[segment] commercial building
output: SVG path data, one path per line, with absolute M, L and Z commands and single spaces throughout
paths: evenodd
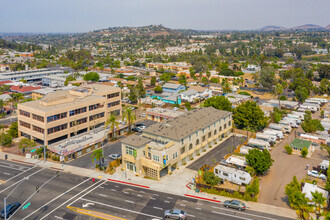
M 54 88 L 46 88 L 35 90 L 32 91 L 32 95 L 31 95 L 33 100 L 41 99 L 43 97 L 49 93 L 52 93 L 57 91 L 70 90 L 78 87 L 74 86 L 64 86 L 66 87 Z
M 173 109 L 169 109 L 157 107 L 149 109 L 146 111 L 147 119 L 160 122 L 164 120 L 166 120 L 174 118 L 184 114 L 184 112 L 172 110 Z
M 185 164 L 206 149 L 211 142 L 225 137 L 230 134 L 232 127 L 232 112 L 221 111 L 211 107 L 206 108 L 200 108 L 189 112 L 175 118 L 171 119 L 152 125 L 143 131 L 143 135 L 133 135 L 127 138 L 122 141 L 122 147 L 123 163 L 127 170 L 158 180 L 178 167 Z
M 29 138 L 33 138 L 37 141 L 48 145 L 104 125 L 110 113 L 121 114 L 121 99 L 120 88 L 113 87 L 97 84 L 91 84 L 86 86 L 73 89 L 50 93 L 49 93 L 39 100 L 28 102 L 18 104 L 18 128 L 19 136 L 25 136 Z
M 18 81 L 23 79 L 27 80 L 27 82 L 41 81 L 43 77 L 44 77 L 52 75 L 64 74 L 65 71 L 67 71 L 67 69 L 50 69 L 45 68 L 47 69 L 42 69 L 23 71 L 6 72 L 0 73 L 0 80 L 7 80 Z

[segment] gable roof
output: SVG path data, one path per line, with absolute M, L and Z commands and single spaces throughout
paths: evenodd
M 161 87 L 166 88 L 177 89 L 178 88 L 182 85 L 181 84 L 167 83 L 166 83 Z
M 197 91 L 193 89 L 190 89 L 185 91 L 181 93 L 179 93 L 187 96 L 198 94 L 198 91 Z
M 207 87 L 195 86 L 190 86 L 190 89 L 193 89 L 198 92 L 203 92 L 208 89 Z
M 0 81 L 0 86 L 10 83 L 12 83 L 12 81 L 8 80 L 3 80 L 5 81 Z
M 16 92 L 23 93 L 29 92 L 35 90 L 41 89 L 41 87 L 39 86 L 36 87 L 32 86 L 11 86 L 10 88 L 11 90 Z

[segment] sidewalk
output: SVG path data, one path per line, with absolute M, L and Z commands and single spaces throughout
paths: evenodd
M 163 178 L 162 181 L 157 181 L 144 178 L 136 176 L 132 173 L 123 171 L 119 171 L 112 175 L 106 174 L 102 172 L 89 169 L 81 168 L 65 164 L 64 165 L 48 161 L 44 162 L 40 160 L 28 159 L 24 157 L 12 154 L 7 153 L 9 161 L 20 162 L 25 163 L 51 169 L 55 171 L 60 171 L 76 175 L 107 180 L 110 179 L 110 180 L 121 181 L 144 186 L 152 190 L 162 192 L 178 195 L 184 196 L 189 195 L 206 198 L 207 199 L 221 201 L 227 200 L 228 198 L 221 196 L 204 193 L 197 193 L 190 189 L 186 187 L 187 182 L 185 181 L 188 179 L 190 180 L 196 176 L 196 171 L 193 171 L 187 168 L 181 168 L 175 171 L 175 175 L 169 175 Z M 291 209 L 280 207 L 259 203 L 249 202 L 245 202 L 248 208 L 248 209 L 259 212 L 287 217 L 295 219 L 296 217 L 296 212 Z M 5 152 L 0 152 L 0 159 L 4 159 Z

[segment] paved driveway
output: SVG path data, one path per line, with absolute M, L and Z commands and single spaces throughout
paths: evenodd
M 245 142 L 246 138 L 246 137 L 233 136 L 228 139 L 222 143 L 220 144 L 210 151 L 188 166 L 186 167 L 188 168 L 196 171 L 206 164 L 209 165 L 214 165 L 213 160 L 215 159 L 217 163 L 224 159 L 224 156 L 229 153 L 232 148 L 237 146 Z

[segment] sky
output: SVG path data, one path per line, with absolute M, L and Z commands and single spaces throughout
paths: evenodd
M 154 24 L 161 24 L 167 27 L 172 28 L 204 30 L 248 30 L 257 29 L 267 25 L 276 25 L 286 27 L 292 27 L 307 24 L 314 24 L 325 26 L 330 25 L 330 0 L 0 0 L 0 32 L 49 33 L 67 32 L 71 33 L 76 32 L 86 32 L 110 27 L 127 26 L 144 26 Z

